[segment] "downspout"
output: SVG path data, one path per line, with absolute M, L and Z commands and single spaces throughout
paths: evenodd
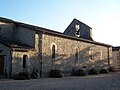
M 38 43 L 39 47 L 39 51 L 40 61 L 40 78 L 44 77 L 43 76 L 43 66 L 42 68 L 43 62 L 43 55 L 42 48 L 43 36 L 44 32 L 39 32 L 39 45 Z
M 39 69 L 40 70 L 39 73 L 41 79 L 42 77 L 42 33 L 40 33 L 36 32 L 35 39 L 35 41 L 36 47 L 35 47 L 37 51 L 38 54 L 39 66 L 40 64 Z M 37 36 L 37 37 L 36 38 L 36 36 Z
M 110 58 L 109 47 L 108 48 L 108 66 L 110 66 Z

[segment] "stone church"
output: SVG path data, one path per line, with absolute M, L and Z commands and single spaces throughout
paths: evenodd
M 73 20 L 63 33 L 37 26 L 27 24 L 19 22 L 9 19 L 0 17 L 0 74 L 7 75 L 14 75 L 25 70 L 31 73 L 35 68 L 37 69 L 40 75 L 40 77 L 48 77 L 49 73 L 52 69 L 58 69 L 62 71 L 64 75 L 70 75 L 70 74 L 73 69 L 76 70 L 82 68 L 84 68 L 86 71 L 92 68 L 100 69 L 105 68 L 109 68 L 112 64 L 112 46 L 110 45 L 94 41 L 92 37 L 92 28 L 80 21 L 76 19 Z

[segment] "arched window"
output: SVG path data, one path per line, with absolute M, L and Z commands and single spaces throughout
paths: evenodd
M 27 64 L 27 60 L 28 56 L 27 55 L 23 55 L 23 68 L 26 68 Z
M 76 49 L 75 58 L 75 62 L 79 61 L 78 60 L 78 58 L 79 54 L 77 53 L 79 53 L 78 50 L 79 49 Z
M 94 60 L 93 49 L 90 49 L 89 51 L 90 59 L 93 60 Z
M 52 58 L 55 58 L 55 45 L 53 45 L 52 48 Z

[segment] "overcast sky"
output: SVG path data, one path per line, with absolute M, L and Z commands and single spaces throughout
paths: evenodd
M 92 27 L 92 31 L 93 39 L 98 42 L 100 42 L 108 44 L 115 46 L 120 46 L 120 4 L 120 0 L 0 0 L 0 17 L 4 17 L 18 21 L 26 23 L 35 25 L 46 28 L 61 32 L 63 32 L 72 21 L 75 18 L 86 24 L 91 27 Z

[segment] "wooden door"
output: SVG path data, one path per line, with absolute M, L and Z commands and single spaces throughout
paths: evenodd
M 4 56 L 0 56 L 0 74 L 4 74 Z

